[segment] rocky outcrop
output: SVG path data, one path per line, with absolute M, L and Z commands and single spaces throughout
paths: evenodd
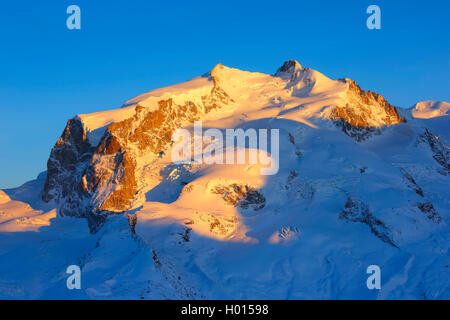
M 424 201 L 426 202 L 418 203 L 416 204 L 420 211 L 427 216 L 427 218 L 433 221 L 438 224 L 441 223 L 442 219 L 438 213 L 435 209 L 433 205 L 430 201 Z
M 427 218 L 433 221 L 438 224 L 442 221 L 442 219 L 439 214 L 435 209 L 434 206 L 430 200 L 420 199 L 425 197 L 423 190 L 417 183 L 413 177 L 405 169 L 401 168 L 402 173 L 407 182 L 407 186 L 416 193 L 419 197 L 420 201 L 414 204 L 421 212 L 427 216 Z
M 342 219 L 347 220 L 345 221 L 359 222 L 363 223 L 369 226 L 373 234 L 382 241 L 394 247 L 397 247 L 393 241 L 390 230 L 387 227 L 382 221 L 373 216 L 368 207 L 365 203 L 360 200 L 348 198 L 339 216 Z
M 58 213 L 63 216 L 74 216 L 87 218 L 92 230 L 95 230 L 97 225 L 101 224 L 102 217 L 90 216 L 87 206 L 89 200 L 89 196 L 84 187 L 83 173 L 88 168 L 95 150 L 86 137 L 86 133 L 79 118 L 74 118 L 69 120 L 61 136 L 57 141 L 51 152 L 47 165 L 47 175 L 42 197 L 43 201 L 48 202 L 53 201 L 59 204 Z M 59 200 L 64 199 L 64 201 Z
M 248 209 L 250 207 L 255 210 L 259 210 L 265 207 L 266 198 L 256 189 L 250 186 L 245 185 L 232 184 L 228 186 L 216 186 L 212 191 L 213 193 L 221 195 L 223 199 L 227 204 L 244 209 Z
M 213 82 L 213 87 L 210 94 L 202 97 L 202 102 L 204 106 L 204 112 L 207 113 L 215 109 L 220 108 L 220 106 L 227 105 L 235 101 L 221 88 L 220 83 L 222 81 L 220 78 L 218 69 L 223 68 L 222 64 L 217 64 L 210 73 L 210 77 Z
M 105 135 L 103 140 L 95 152 L 90 164 L 82 178 L 84 191 L 90 195 L 90 206 L 97 211 L 121 212 L 127 210 L 131 201 L 133 199 L 137 189 L 135 177 L 135 162 L 131 154 L 127 152 L 126 145 L 122 144 L 117 136 L 108 130 Z
M 391 125 L 407 121 L 399 115 L 397 108 L 390 105 L 388 101 L 384 99 L 381 95 L 371 91 L 364 91 L 357 85 L 355 81 L 348 79 L 341 79 L 339 80 L 348 84 L 348 89 L 346 93 L 346 100 L 348 103 L 344 106 L 336 106 L 333 111 L 330 118 L 335 121 L 336 125 L 341 128 L 344 133 L 360 142 L 365 140 L 374 134 L 380 134 L 383 126 Z
M 274 76 L 277 76 L 287 78 L 292 82 L 294 82 L 299 78 L 299 74 L 300 72 L 303 68 L 297 61 L 293 60 L 288 60 L 279 68 L 278 69 Z
M 403 175 L 407 182 L 407 186 L 412 190 L 418 195 L 423 198 L 424 196 L 424 194 L 422 188 L 420 187 L 412 176 L 412 175 L 408 173 L 405 169 L 401 168 L 401 171 Z
M 53 148 L 49 159 L 47 177 L 42 198 L 45 202 L 54 201 L 58 204 L 58 212 L 62 215 L 84 217 L 88 219 L 92 230 L 96 230 L 108 215 L 119 214 L 135 209 L 144 198 L 144 186 L 143 170 L 139 165 L 141 159 L 148 156 L 163 157 L 172 142 L 172 133 L 178 128 L 186 126 L 210 113 L 233 103 L 233 99 L 224 89 L 236 96 L 244 91 L 233 91 L 235 87 L 250 85 L 252 94 L 259 94 L 264 96 L 263 102 L 270 98 L 271 90 L 278 95 L 284 89 L 290 98 L 322 93 L 327 88 L 331 87 L 333 100 L 337 91 L 339 95 L 334 101 L 347 101 L 346 106 L 335 106 L 330 117 L 344 132 L 358 141 L 366 139 L 372 134 L 380 132 L 382 127 L 405 121 L 399 115 L 397 109 L 393 107 L 381 96 L 370 91 L 364 91 L 354 81 L 347 79 L 342 80 L 346 85 L 329 79 L 315 71 L 301 66 L 297 61 L 289 60 L 274 74 L 282 79 L 265 79 L 262 86 L 253 84 L 253 76 L 239 71 L 237 77 L 234 71 L 219 64 L 208 74 L 187 85 L 178 86 L 166 91 L 146 95 L 144 100 L 133 100 L 133 104 L 127 104 L 126 112 L 111 117 L 113 123 L 99 121 L 103 126 L 99 129 L 94 115 L 92 131 L 88 131 L 89 123 L 89 116 L 83 121 L 81 116 L 69 120 L 63 133 Z M 218 187 L 213 191 L 221 195 L 226 203 L 245 209 L 252 208 L 256 210 L 264 208 L 266 200 L 262 192 L 244 184 L 232 184 Z M 285 189 L 296 193 L 294 197 L 312 200 L 316 189 L 305 180 L 297 178 L 292 174 Z M 431 136 L 425 135 L 423 139 L 429 144 L 435 154 L 435 159 L 449 171 L 448 152 Z M 295 155 L 298 157 L 302 155 L 293 135 L 289 133 L 289 140 L 295 147 Z M 178 181 L 177 188 L 182 188 L 182 181 Z M 188 192 L 191 185 L 182 190 Z M 327 116 L 331 109 L 326 106 Z M 99 132 L 104 134 L 99 137 Z M 136 101 L 142 101 L 141 105 Z
M 424 133 L 419 136 L 417 140 L 417 144 L 424 143 L 429 146 L 430 150 L 431 150 L 433 159 L 442 167 L 438 172 L 443 175 L 447 175 L 450 174 L 450 155 L 449 148 L 442 143 L 437 136 L 433 135 L 428 129 L 425 129 Z
M 63 197 L 67 197 L 73 189 L 73 185 L 80 185 L 80 178 L 79 171 L 83 171 L 88 165 L 94 151 L 94 149 L 87 140 L 86 133 L 80 120 L 76 118 L 69 120 L 61 136 L 57 141 L 55 145 L 52 149 L 47 164 L 47 177 L 44 188 L 43 199 L 46 202 Z M 82 192 L 82 188 L 78 191 Z
M 137 222 L 137 215 L 133 214 L 127 214 L 127 220 L 130 227 L 130 231 L 132 234 L 136 234 L 135 229 Z
M 55 201 L 59 204 L 59 213 L 63 215 L 87 217 L 92 230 L 95 231 L 104 220 L 107 215 L 121 213 L 131 209 L 131 205 L 137 194 L 138 186 L 136 179 L 137 157 L 149 154 L 161 154 L 170 143 L 173 131 L 200 118 L 201 114 L 207 113 L 233 101 L 219 86 L 213 75 L 210 76 L 215 80 L 210 94 L 203 97 L 200 106 L 188 100 L 183 104 L 176 104 L 171 98 L 159 101 L 156 109 L 150 109 L 137 105 L 133 117 L 108 125 L 97 146 L 92 146 L 87 138 L 87 133 L 81 120 L 77 117 L 69 120 L 63 133 L 52 150 L 48 163 L 47 178 L 42 199 L 46 202 Z

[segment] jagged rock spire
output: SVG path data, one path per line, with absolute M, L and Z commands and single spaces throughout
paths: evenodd
M 279 68 L 275 74 L 275 76 L 279 76 L 287 73 L 289 74 L 293 74 L 297 72 L 298 70 L 302 70 L 303 68 L 299 62 L 291 59 L 292 60 L 285 61 L 283 65 Z

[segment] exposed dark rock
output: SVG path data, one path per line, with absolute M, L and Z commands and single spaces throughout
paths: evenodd
M 372 233 L 382 241 L 394 247 L 397 247 L 393 241 L 391 235 L 391 233 L 387 226 L 380 220 L 373 216 L 369 210 L 369 207 L 363 202 L 359 200 L 348 198 L 346 202 L 344 207 L 339 216 L 340 218 L 348 221 L 364 223 L 370 227 Z
M 421 212 L 427 215 L 427 218 L 433 221 L 438 224 L 442 221 L 441 217 L 440 216 L 435 209 L 433 205 L 430 201 L 424 201 L 426 202 L 416 204 L 418 208 L 419 208 Z
M 153 256 L 152 256 L 156 269 L 158 269 L 159 270 L 162 266 L 162 264 L 157 255 L 156 251 L 154 250 L 152 250 Z
M 345 106 L 336 106 L 331 115 L 331 119 L 334 120 L 336 125 L 341 128 L 344 133 L 353 138 L 358 142 L 362 142 L 375 134 L 380 135 L 382 126 L 391 125 L 407 121 L 399 115 L 397 108 L 390 105 L 388 101 L 384 99 L 381 95 L 371 91 L 364 91 L 357 85 L 355 81 L 348 79 L 341 79 L 339 80 L 348 83 L 347 98 L 350 103 Z M 381 126 L 375 126 L 373 121 L 375 117 L 379 117 L 379 113 L 384 114 L 382 120 Z
M 220 218 L 213 215 L 211 215 L 208 220 L 209 220 L 209 227 L 211 233 L 224 237 L 229 235 L 234 229 L 235 231 L 237 219 L 235 216 L 231 217 L 222 217 Z
M 440 223 L 442 219 L 438 213 L 435 209 L 431 201 L 427 200 L 423 202 L 415 203 L 415 207 L 416 205 L 422 213 L 426 214 L 427 218 L 428 218 L 436 223 Z M 405 169 L 401 168 L 401 171 L 404 177 L 407 180 L 408 184 L 407 182 L 408 187 L 421 197 L 422 198 L 426 198 L 422 189 L 417 183 L 415 180 Z
M 352 125 L 349 121 L 358 122 L 360 120 L 350 120 L 352 116 L 346 116 L 348 115 L 343 116 L 341 115 L 346 113 L 345 109 L 341 108 L 336 108 L 333 114 L 333 118 L 335 119 L 335 124 L 347 135 L 353 138 L 358 142 L 364 141 L 374 135 L 380 135 L 382 131 L 378 128 L 372 127 L 361 127 Z M 353 119 L 357 119 L 356 115 Z
M 86 135 L 80 120 L 76 118 L 69 120 L 61 136 L 57 141 L 55 145 L 52 149 L 47 164 L 47 176 L 42 197 L 45 202 L 53 200 L 57 200 L 61 197 L 66 197 L 72 193 L 74 186 L 80 185 L 81 179 L 79 172 L 84 170 L 88 165 L 93 153 L 94 149 L 86 139 Z M 83 194 L 82 187 L 75 190 L 81 197 Z
M 135 229 L 137 222 L 137 215 L 135 214 L 127 214 L 128 223 L 130 226 L 130 230 L 132 234 L 136 234 Z
M 187 227 L 184 229 L 184 233 L 177 233 L 183 238 L 181 239 L 185 242 L 189 242 L 190 240 L 190 234 L 192 230 L 192 229 Z
M 264 196 L 256 189 L 252 187 L 245 185 L 241 185 L 234 184 L 227 186 L 218 186 L 214 188 L 213 193 L 220 194 L 227 203 L 237 207 L 237 206 L 243 209 L 247 209 L 251 207 L 255 210 L 259 210 L 264 208 L 266 200 Z
M 297 171 L 293 170 L 291 170 L 289 176 L 288 175 L 288 179 L 287 183 L 289 184 L 292 183 L 292 182 L 298 175 Z
M 276 76 L 281 74 L 282 73 L 288 73 L 292 74 L 296 72 L 298 69 L 302 69 L 302 67 L 297 61 L 290 59 L 292 60 L 285 61 L 283 65 L 279 68 L 275 74 Z
M 86 132 L 79 117 L 69 120 L 63 133 L 53 148 L 48 163 L 47 178 L 42 199 L 47 202 L 53 200 L 59 203 L 59 214 L 82 217 L 87 217 L 92 230 L 97 230 L 108 215 L 122 213 L 129 209 L 137 193 L 136 168 L 135 157 L 150 152 L 156 155 L 163 155 L 165 149 L 171 142 L 173 131 L 200 118 L 201 114 L 220 107 L 233 101 L 219 86 L 217 80 L 212 74 L 214 85 L 210 94 L 202 98 L 203 105 L 199 106 L 187 100 L 183 105 L 176 105 L 172 99 L 159 101 L 158 108 L 152 111 L 139 105 L 135 109 L 135 113 L 133 117 L 109 125 L 97 146 L 91 146 L 86 136 Z M 140 154 L 135 154 L 137 149 Z
M 289 139 L 292 144 L 295 145 L 295 141 L 294 137 L 290 132 L 289 135 Z
M 401 171 L 403 175 L 403 176 L 408 182 L 408 187 L 411 189 L 420 196 L 423 197 L 424 197 L 424 195 L 423 191 L 416 182 L 414 178 L 404 169 L 402 167 Z
M 441 166 L 442 166 L 442 170 L 437 171 L 444 175 L 450 174 L 450 155 L 449 148 L 442 143 L 437 136 L 433 135 L 428 129 L 425 129 L 425 132 L 419 136 L 417 142 L 419 143 L 423 143 L 427 144 L 430 148 L 433 157 L 436 162 Z

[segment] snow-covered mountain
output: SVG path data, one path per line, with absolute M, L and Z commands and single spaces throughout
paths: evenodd
M 129 100 L 119 109 L 76 116 L 69 121 L 50 154 L 47 171 L 19 188 L 0 191 L 0 298 L 150 298 L 333 299 L 355 298 L 360 299 L 446 299 L 450 297 L 449 219 L 450 139 L 448 102 L 423 101 L 408 109 L 394 107 L 379 94 L 361 89 L 352 79 L 333 80 L 290 59 L 272 75 L 243 71 L 218 64 L 210 72 L 183 83 L 151 91 Z M 173 162 L 171 156 L 175 144 L 171 135 L 178 128 L 193 130 L 193 121 L 201 121 L 204 129 L 279 129 L 279 171 L 274 175 L 261 175 L 260 164 L 207 164 L 197 161 Z M 82 268 L 82 290 L 67 290 L 65 268 L 74 263 Z M 368 290 L 366 268 L 378 264 L 382 272 L 382 290 Z M 202 148 L 212 142 L 202 140 Z M 250 152 L 248 144 L 241 152 Z

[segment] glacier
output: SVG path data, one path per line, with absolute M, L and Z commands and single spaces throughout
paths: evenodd
M 186 82 L 144 93 L 113 110 L 77 115 L 69 121 L 49 157 L 48 170 L 20 187 L 0 191 L 0 299 L 450 299 L 449 249 L 450 193 L 450 146 L 449 103 L 425 100 L 409 108 L 394 107 L 379 94 L 361 89 L 354 81 L 346 78 L 334 80 L 291 59 L 286 62 L 272 75 L 235 69 L 219 64 L 209 72 Z M 279 129 L 279 171 L 274 175 L 261 175 L 261 164 L 173 163 L 171 133 L 180 127 L 192 131 L 194 121 L 202 121 L 204 129 Z M 66 268 L 77 264 L 82 270 L 82 290 L 68 290 Z M 378 265 L 381 270 L 381 290 L 369 290 L 366 285 L 369 265 Z

